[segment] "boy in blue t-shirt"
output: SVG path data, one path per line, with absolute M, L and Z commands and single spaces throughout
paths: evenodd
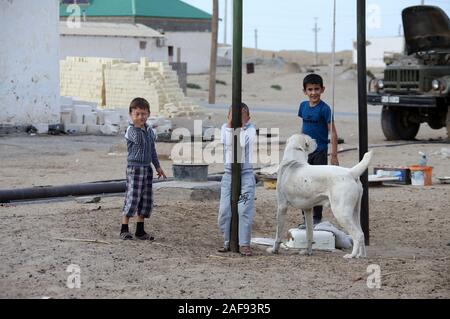
M 308 156 L 308 163 L 312 165 L 327 165 L 328 139 L 328 133 L 332 130 L 332 138 L 333 140 L 331 152 L 331 159 L 330 161 L 332 165 L 339 165 L 337 154 L 337 135 L 332 119 L 331 109 L 325 102 L 321 100 L 321 95 L 324 91 L 323 80 L 321 76 L 317 74 L 308 74 L 303 81 L 303 91 L 309 100 L 301 103 L 297 115 L 303 119 L 303 123 L 301 133 L 308 135 L 316 141 L 317 147 L 315 151 Z M 315 206 L 313 217 L 314 224 L 320 223 L 322 218 L 322 206 Z M 298 227 L 305 228 L 304 222 Z

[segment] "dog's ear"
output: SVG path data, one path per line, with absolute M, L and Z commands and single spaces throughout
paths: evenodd
M 315 150 L 317 146 L 317 145 L 314 139 L 307 135 L 305 135 L 305 149 L 308 154 L 313 153 Z

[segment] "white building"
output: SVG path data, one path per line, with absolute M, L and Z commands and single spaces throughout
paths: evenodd
M 187 62 L 187 72 L 192 74 L 207 73 L 209 72 L 209 68 L 211 47 L 211 32 L 171 32 L 167 31 L 163 33 L 167 39 L 167 47 L 169 55 L 169 62 L 177 62 L 177 49 L 179 48 L 181 53 L 180 62 Z
M 59 0 L 42 0 L 36 1 L 20 0 L 0 1 L 0 125 L 23 125 L 43 123 L 55 124 L 59 122 L 60 117 L 59 96 L 59 42 L 58 29 L 59 21 L 58 14 Z
M 385 37 L 367 38 L 366 55 L 366 63 L 367 67 L 384 68 L 386 65 L 383 60 L 385 54 L 400 53 L 404 53 L 404 37 Z M 357 57 L 356 42 L 354 42 L 353 51 L 353 63 L 356 64 L 357 62 Z
M 211 38 L 211 15 L 180 0 L 123 0 L 117 1 L 105 0 L 85 1 L 75 0 L 62 0 L 60 7 L 60 18 L 62 22 L 73 21 L 79 21 L 83 29 L 83 23 L 94 22 L 142 24 L 156 30 L 164 35 L 166 39 L 166 58 L 162 61 L 177 62 L 177 53 L 180 52 L 180 62 L 187 62 L 187 73 L 207 73 L 209 69 Z M 139 47 L 135 50 L 139 52 Z
M 146 26 L 139 24 L 117 23 L 86 22 L 80 23 L 80 27 L 74 27 L 66 22 L 60 22 L 60 59 L 64 59 L 69 56 L 94 57 L 121 58 L 128 62 L 139 62 L 141 57 L 145 57 L 152 61 L 168 62 L 166 39 L 162 34 Z

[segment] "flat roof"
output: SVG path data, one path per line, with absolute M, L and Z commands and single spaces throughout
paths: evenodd
M 60 34 L 63 35 L 94 36 L 119 37 L 136 37 L 157 38 L 164 37 L 161 33 L 147 26 L 141 24 L 119 23 L 93 22 L 86 22 L 80 21 L 80 27 L 69 27 L 69 24 L 65 21 L 60 21 Z

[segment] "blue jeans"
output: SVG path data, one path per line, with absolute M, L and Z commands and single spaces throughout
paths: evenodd
M 239 243 L 240 246 L 250 246 L 252 225 L 254 209 L 255 187 L 256 184 L 253 172 L 242 173 L 241 180 L 241 192 L 238 204 L 238 217 L 239 225 L 238 229 Z M 218 220 L 219 228 L 224 238 L 224 247 L 229 247 L 230 237 L 231 213 L 231 173 L 225 173 L 222 178 L 221 183 L 221 193 Z

